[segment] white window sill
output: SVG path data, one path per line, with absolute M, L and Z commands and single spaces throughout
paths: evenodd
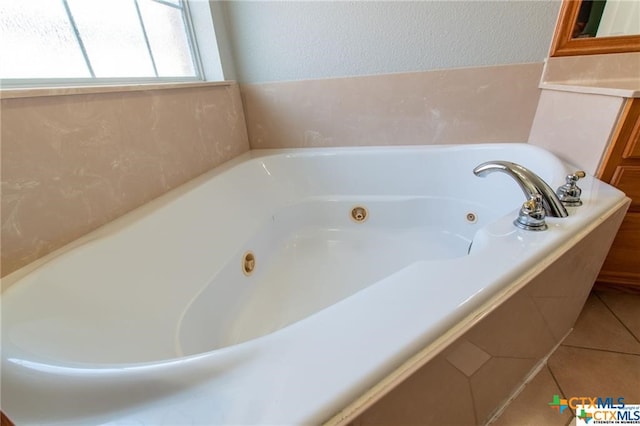
M 58 96 L 89 94 L 127 92 L 172 89 L 179 89 L 205 87 L 220 86 L 228 86 L 236 83 L 233 81 L 228 81 L 206 82 L 202 81 L 200 82 L 185 82 L 138 84 L 91 86 L 84 87 L 80 86 L 58 87 L 27 88 L 5 89 L 0 90 L 0 99 L 26 98 L 35 97 Z

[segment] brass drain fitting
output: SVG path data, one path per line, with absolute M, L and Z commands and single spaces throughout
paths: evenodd
M 249 276 L 252 274 L 255 268 L 255 256 L 251 251 L 247 251 L 244 255 L 242 261 L 242 270 L 244 274 L 244 275 Z
M 368 215 L 367 209 L 361 206 L 357 206 L 352 209 L 351 213 L 351 217 L 354 221 L 359 223 L 363 222 L 367 219 Z

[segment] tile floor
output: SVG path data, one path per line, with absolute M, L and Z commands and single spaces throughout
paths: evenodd
M 490 426 L 556 426 L 573 425 L 575 413 L 567 409 L 561 414 L 547 406 L 555 394 L 565 399 L 575 396 L 623 396 L 626 403 L 640 404 L 640 294 L 632 294 L 611 290 L 603 289 L 592 292 L 572 331 L 549 359 L 547 363 L 522 391 Z

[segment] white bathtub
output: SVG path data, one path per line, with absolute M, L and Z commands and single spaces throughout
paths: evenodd
M 513 179 L 500 173 L 479 179 L 471 170 L 486 160 L 510 160 L 533 170 L 555 189 L 572 169 L 547 152 L 523 143 L 473 146 L 323 149 L 253 151 L 189 183 L 47 257 L 4 278 L 2 302 L 2 410 L 17 424 L 39 422 L 71 424 L 134 422 L 138 424 L 274 424 L 317 423 L 328 420 L 417 353 L 465 331 L 549 264 L 575 245 L 614 213 L 625 210 L 628 201 L 621 192 L 591 177 L 581 180 L 584 206 L 569 209 L 569 218 L 548 218 L 549 230 L 542 232 L 523 231 L 511 224 L 525 198 Z M 252 251 L 256 266 L 250 276 L 243 274 L 243 255 Z M 350 213 L 355 206 L 367 208 L 368 217 L 362 222 L 353 221 Z

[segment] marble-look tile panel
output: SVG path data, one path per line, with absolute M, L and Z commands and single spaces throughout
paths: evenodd
M 512 296 L 507 303 L 502 304 L 483 320 L 482 325 L 472 328 L 467 334 L 467 339 L 474 344 L 494 357 L 531 358 L 540 358 L 547 354 L 557 342 L 549 328 L 543 316 L 526 290 L 522 290 Z M 537 279 L 531 283 L 535 284 Z
M 306 147 L 438 144 L 501 142 L 526 142 L 529 134 L 539 96 L 538 82 L 543 68 L 541 63 L 524 64 L 339 78 L 241 85 L 250 143 L 252 149 Z
M 625 215 L 628 204 L 616 212 L 580 242 L 564 254 L 563 258 L 552 264 L 546 269 L 544 274 L 536 278 L 526 290 L 529 296 L 533 300 L 554 338 L 556 343 L 565 337 L 567 332 L 573 327 L 587 299 L 593 283 L 596 279 L 607 253 Z
M 249 146 L 239 90 L 236 84 L 228 85 L 111 93 L 2 99 L 1 131 L 2 213 L 1 243 L 3 276 L 23 266 L 208 170 L 248 150 Z
M 471 425 L 475 424 L 471 390 L 466 376 L 445 360 L 445 356 L 440 355 L 432 360 L 362 414 L 354 423 L 359 426 L 374 425 Z
M 540 99 L 528 143 L 539 146 L 552 152 L 562 159 L 592 174 L 596 173 L 615 126 L 620 111 L 623 105 L 624 98 L 610 96 L 543 90 Z
M 476 418 L 476 424 L 481 425 L 485 425 L 495 413 L 498 407 L 504 404 L 513 393 L 530 373 L 535 366 L 537 359 L 527 358 L 494 357 L 470 378 L 474 403 Z

